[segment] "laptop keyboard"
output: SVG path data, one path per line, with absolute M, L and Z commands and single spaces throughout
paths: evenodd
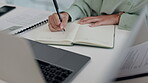
M 58 67 L 54 65 L 52 65 L 48 63 L 38 60 L 36 61 L 38 62 L 40 69 L 41 67 L 41 70 L 45 79 L 47 83 L 62 83 L 72 72 L 72 71 L 65 69 L 64 69 L 60 67 Z

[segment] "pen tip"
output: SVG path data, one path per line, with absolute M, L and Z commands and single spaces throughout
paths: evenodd
M 64 31 L 65 31 L 64 27 L 63 30 Z

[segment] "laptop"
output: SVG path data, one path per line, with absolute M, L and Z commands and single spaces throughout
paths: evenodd
M 90 58 L 90 57 L 78 54 L 64 50 L 57 48 L 56 48 L 43 44 L 29 40 L 8 35 L 4 33 L 0 33 L 0 80 L 2 80 L 6 82 L 7 83 L 69 83 L 84 66 L 89 62 Z
M 116 82 L 121 83 L 128 83 L 128 80 L 135 80 L 136 78 L 140 78 L 147 77 L 148 75 L 148 8 L 147 10 L 148 5 L 147 5 L 142 13 L 139 18 L 137 22 L 133 28 L 133 29 L 130 34 L 126 41 L 124 46 L 118 54 L 118 56 L 119 56 L 117 61 L 115 61 L 119 63 L 117 64 L 120 65 L 120 69 L 118 71 Z M 129 81 L 129 83 L 147 83 L 148 81 L 147 79 L 142 80 L 140 79 L 138 80 L 137 80 L 133 82 L 134 81 Z

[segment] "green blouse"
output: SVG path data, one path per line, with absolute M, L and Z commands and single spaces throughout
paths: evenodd
M 83 18 L 84 17 L 95 16 L 107 14 L 113 14 L 121 12 L 125 12 L 125 13 L 121 15 L 119 24 L 119 28 L 123 29 L 130 30 L 133 25 L 137 19 L 138 17 L 138 16 L 143 8 L 145 4 L 148 4 L 148 0 L 76 0 L 71 7 L 67 10 L 64 11 L 67 12 L 68 12 L 72 19 L 72 21 L 76 20 L 77 19 Z

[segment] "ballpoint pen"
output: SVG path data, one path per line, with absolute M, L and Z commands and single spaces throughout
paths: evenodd
M 62 21 L 62 19 L 59 12 L 59 8 L 56 0 L 53 0 L 54 5 L 58 16 L 60 21 L 61 23 Z M 64 31 L 65 31 L 64 27 L 63 30 Z

